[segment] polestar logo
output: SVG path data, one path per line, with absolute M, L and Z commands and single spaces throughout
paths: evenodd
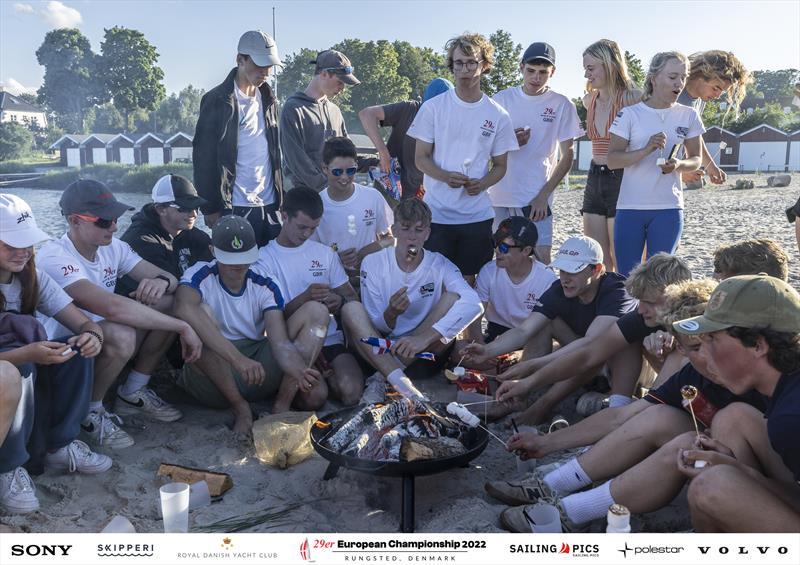
M 625 559 L 627 556 L 627 552 L 629 551 L 633 551 L 633 549 L 628 547 L 626 541 L 624 548 L 624 549 L 617 550 L 622 553 Z

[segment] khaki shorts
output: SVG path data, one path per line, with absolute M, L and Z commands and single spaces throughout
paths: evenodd
M 243 339 L 231 342 L 242 355 L 261 363 L 267 373 L 264 382 L 260 385 L 247 385 L 242 378 L 236 371 L 232 371 L 237 387 L 244 399 L 248 401 L 261 401 L 275 396 L 279 388 L 282 378 L 282 370 L 273 356 L 268 339 L 259 340 Z M 229 404 L 215 384 L 209 378 L 197 371 L 190 365 L 185 365 L 178 378 L 177 384 L 206 406 L 218 408 L 227 408 Z

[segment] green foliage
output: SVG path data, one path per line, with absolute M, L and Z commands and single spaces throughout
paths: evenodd
M 642 61 L 632 53 L 626 50 L 624 54 L 630 77 L 637 86 L 641 88 L 644 84 L 646 76 L 646 71 L 643 66 Z
M 506 89 L 520 84 L 521 78 L 519 67 L 523 49 L 521 44 L 512 42 L 511 34 L 500 29 L 490 35 L 489 39 L 495 49 L 494 56 L 494 64 L 491 71 L 481 77 L 481 89 L 489 96 Z
M 284 67 L 282 71 L 278 76 L 278 97 L 280 104 L 283 104 L 288 97 L 299 91 L 303 91 L 313 76 L 314 66 L 309 62 L 316 58 L 317 52 L 303 47 L 299 52 L 289 55 L 284 58 Z
M 393 45 L 399 60 L 398 74 L 408 79 L 411 90 L 410 98 L 421 98 L 429 82 L 438 77 L 451 79 L 450 72 L 446 67 L 446 61 L 444 56 L 426 47 L 416 47 L 405 41 L 394 41 Z
M 14 122 L 4 122 L 0 124 L 0 161 L 3 161 L 22 158 L 28 155 L 33 147 L 34 137 L 32 132 L 28 128 Z
M 78 29 L 57 29 L 47 33 L 42 44 L 35 53 L 39 64 L 45 67 L 44 81 L 38 92 L 38 102 L 56 113 L 59 117 L 58 125 L 72 131 L 83 131 L 84 113 L 94 105 L 108 99 L 97 85 L 98 67 L 98 57 L 92 52 L 89 40 Z
M 102 59 L 101 65 L 104 87 L 113 100 L 115 107 L 125 115 L 125 126 L 130 127 L 130 113 L 138 109 L 154 110 L 165 96 L 165 89 L 162 83 L 164 76 L 162 69 L 156 65 L 159 56 L 157 50 L 139 31 L 116 26 L 105 30 L 104 40 L 101 44 Z
M 176 94 L 172 94 L 163 100 L 156 111 L 151 114 L 154 119 L 153 130 L 173 134 L 181 131 L 193 136 L 199 112 L 201 98 L 205 91 L 189 85 Z
M 756 71 L 752 72 L 754 80 L 748 87 L 748 95 L 752 95 L 763 99 L 767 102 L 778 102 L 788 98 L 790 101 L 792 97 L 794 85 L 797 79 L 798 73 L 798 69 L 783 69 L 775 71 Z
M 33 187 L 60 190 L 79 177 L 97 180 L 104 183 L 114 192 L 125 192 L 150 193 L 155 182 L 161 177 L 167 174 L 178 174 L 193 180 L 193 167 L 191 163 L 171 163 L 164 165 L 152 166 L 148 165 L 136 166 L 128 166 L 117 163 L 110 163 L 97 165 L 87 165 L 79 170 L 75 169 L 50 173 L 32 182 Z
M 87 129 L 85 133 L 117 133 L 125 130 L 125 118 L 113 104 L 109 103 L 92 109 L 87 113 L 86 123 Z
M 728 129 L 736 133 L 741 133 L 762 124 L 767 124 L 784 131 L 790 131 L 787 128 L 800 117 L 800 113 L 796 112 L 789 114 L 785 114 L 780 104 L 776 102 L 774 102 L 755 109 L 751 114 L 743 113 L 737 121 L 731 123 Z

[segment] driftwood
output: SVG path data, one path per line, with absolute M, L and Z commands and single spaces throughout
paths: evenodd
M 400 451 L 400 460 L 409 462 L 419 460 L 436 459 L 440 458 L 451 457 L 465 453 L 466 449 L 458 439 L 445 437 L 429 438 L 416 438 L 408 437 L 403 439 Z
M 229 474 L 215 472 L 165 463 L 161 463 L 157 472 L 158 476 L 166 476 L 177 482 L 181 482 L 192 484 L 204 480 L 208 485 L 210 496 L 220 496 L 229 489 L 233 487 L 233 481 Z

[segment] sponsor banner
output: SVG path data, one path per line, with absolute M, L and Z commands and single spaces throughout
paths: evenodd
M 133 564 L 161 565 L 166 564 L 271 564 L 430 563 L 455 563 L 463 565 L 512 564 L 574 564 L 592 563 L 614 565 L 636 564 L 747 565 L 759 564 L 796 565 L 800 560 L 800 534 L 419 534 L 295 534 L 236 533 L 224 534 L 3 534 L 0 538 L 0 564 L 9 565 L 60 564 L 58 565 Z

